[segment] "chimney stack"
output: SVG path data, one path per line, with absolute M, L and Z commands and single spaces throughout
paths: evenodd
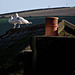
M 45 32 L 45 36 L 58 36 L 58 17 L 46 17 L 46 21 Z

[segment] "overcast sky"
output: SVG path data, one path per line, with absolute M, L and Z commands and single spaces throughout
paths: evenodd
M 64 7 L 68 6 L 71 7 L 75 6 L 75 0 L 0 0 L 0 14 L 12 12 L 25 10 L 38 9 L 43 8 L 47 8 L 50 7 L 48 8 L 59 7 Z

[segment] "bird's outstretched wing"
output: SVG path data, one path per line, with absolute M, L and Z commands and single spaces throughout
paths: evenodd
M 29 21 L 21 17 L 17 17 L 17 20 L 19 20 L 23 23 L 27 23 L 25 24 L 29 23 Z

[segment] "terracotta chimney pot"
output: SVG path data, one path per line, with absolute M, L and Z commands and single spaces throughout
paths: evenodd
M 46 21 L 45 32 L 45 36 L 58 36 L 58 17 L 46 17 Z

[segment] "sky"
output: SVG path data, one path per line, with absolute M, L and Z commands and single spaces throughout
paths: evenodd
M 75 0 L 0 0 L 0 14 L 13 12 L 26 10 L 39 9 L 44 8 L 48 8 L 61 7 L 71 7 L 75 6 Z

